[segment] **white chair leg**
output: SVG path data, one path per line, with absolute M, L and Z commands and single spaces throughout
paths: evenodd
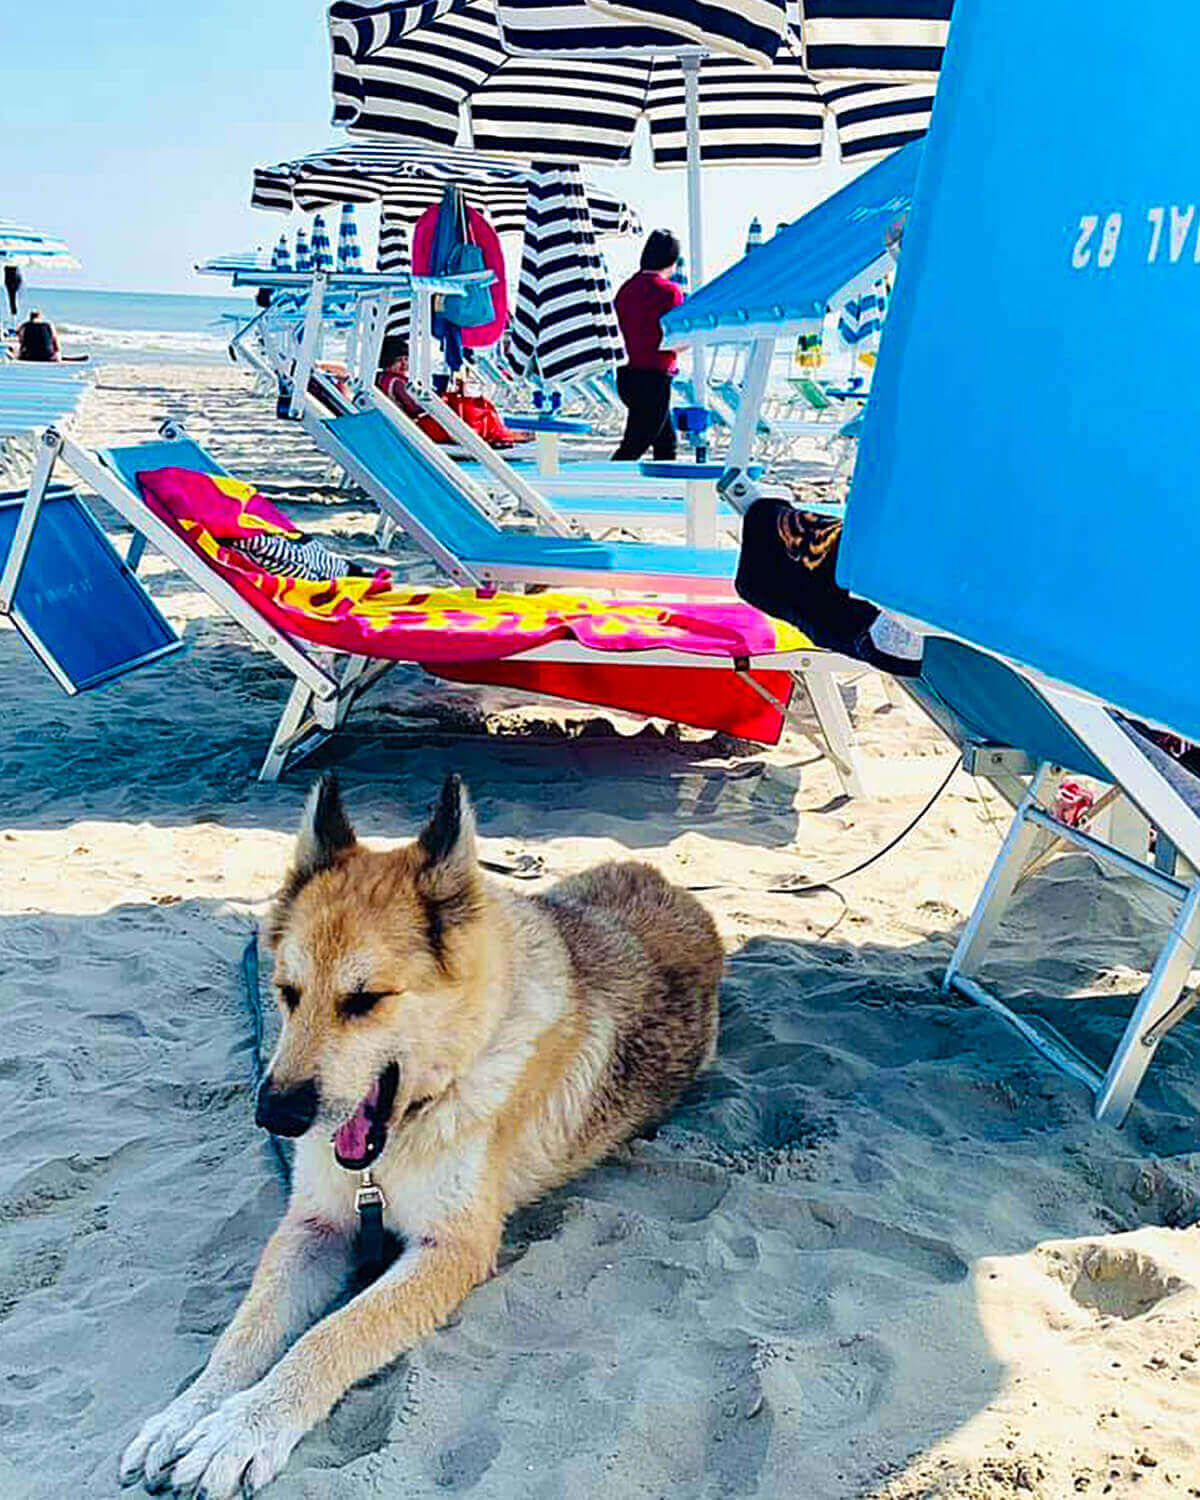
M 950 989 L 957 975 L 969 976 L 978 970 L 984 952 L 1009 903 L 1023 872 L 1036 851 L 1041 831 L 1024 816 L 1036 804 L 1049 767 L 1043 764 L 1039 768 L 1013 818 L 1011 825 L 974 909 L 964 928 L 943 980 L 943 989 Z
M 257 779 L 263 782 L 276 782 L 281 774 L 287 759 L 294 738 L 309 711 L 314 699 L 313 690 L 301 682 L 295 681 Z
M 866 795 L 852 724 L 833 674 L 826 671 L 804 671 L 800 677 L 815 712 L 830 760 L 833 764 L 845 795 L 854 799 Z
M 1095 1103 L 1096 1119 L 1118 1126 L 1124 1121 L 1143 1076 L 1170 1025 L 1163 1025 L 1177 1006 L 1184 987 L 1197 960 L 1197 949 L 1200 942 L 1200 883 L 1194 884 L 1183 904 L 1105 1076 L 1104 1083 Z M 1182 1007 L 1174 1020 L 1186 1013 Z

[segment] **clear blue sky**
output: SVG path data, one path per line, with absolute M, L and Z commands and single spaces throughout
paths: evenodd
M 193 263 L 209 255 L 273 243 L 286 219 L 248 208 L 253 167 L 323 148 L 345 137 L 331 128 L 325 7 L 320 0 L 216 0 L 180 7 L 160 0 L 26 0 L 5 21 L 0 215 L 65 235 L 84 267 L 61 282 L 66 287 L 213 293 L 220 285 L 192 274 Z M 847 175 L 836 168 L 750 171 L 710 170 L 706 175 L 706 238 L 710 274 L 739 255 L 749 219 L 757 212 L 770 231 L 777 219 L 791 219 L 840 185 Z M 589 175 L 634 203 L 648 224 L 684 227 L 684 176 L 636 165 Z M 621 272 L 630 248 L 613 253 L 614 271 Z M 636 155 L 646 161 L 644 141 Z

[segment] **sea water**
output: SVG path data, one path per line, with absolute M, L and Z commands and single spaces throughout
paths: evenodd
M 88 354 L 93 361 L 150 360 L 157 362 L 208 363 L 229 360 L 228 343 L 236 329 L 256 314 L 253 297 L 236 295 L 210 296 L 85 290 L 45 284 L 34 287 L 26 284 L 21 293 L 18 321 L 23 321 L 35 307 L 55 326 L 64 355 Z

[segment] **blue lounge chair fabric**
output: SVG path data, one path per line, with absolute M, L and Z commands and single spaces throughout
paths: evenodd
M 100 686 L 178 650 L 184 644 L 122 560 L 87 508 L 72 490 L 55 487 L 44 495 L 8 611 L 21 635 L 66 691 L 73 694 Z M 0 495 L 0 572 L 5 566 L 18 531 L 25 493 Z
M 76 367 L 56 364 L 35 364 L 0 359 L 0 438 L 34 432 L 62 421 L 76 412 L 88 387 L 88 377 Z
M 1068 0 L 1017 0 L 1003 7 L 963 0 L 956 7 L 932 134 L 927 141 L 857 463 L 841 560 L 842 580 L 856 592 L 1190 738 L 1200 741 L 1200 686 L 1189 616 L 1200 543 L 1191 412 L 1200 389 L 1200 300 L 1194 292 L 1198 233 L 1194 156 L 1178 144 L 1194 137 L 1194 44 L 1200 40 L 1200 10 L 1180 0 L 1154 7 L 1130 33 L 1128 13 L 1110 5 L 1089 8 L 1086 27 Z M 1142 348 L 1149 330 L 1153 380 L 1135 358 L 1114 358 L 1113 350 Z M 1078 121 L 1103 119 L 1103 130 L 1079 132 Z M 1022 45 L 1027 26 L 1037 28 L 1038 47 Z M 979 315 L 979 308 L 1003 309 L 1003 321 Z
M 1111 774 L 1024 678 L 997 659 L 950 638 L 930 637 L 925 641 L 920 677 L 904 682 L 949 736 L 962 746 L 966 742 L 1018 747 L 1034 759 L 1107 781 Z
M 380 411 L 372 410 L 321 422 L 337 448 L 347 453 L 373 482 L 374 496 L 387 515 L 403 526 L 413 519 L 424 532 L 438 538 L 448 552 L 489 579 L 533 572 L 547 583 L 577 575 L 604 575 L 614 589 L 636 587 L 636 580 L 648 577 L 674 579 L 682 586 L 719 582 L 730 590 L 737 560 L 732 550 L 659 546 L 636 542 L 603 542 L 574 537 L 517 536 L 504 533 L 472 504 L 445 474 L 429 463 Z
M 181 437 L 176 439 L 144 443 L 137 445 L 112 447 L 102 451 L 101 458 L 136 496 L 141 494 L 137 474 L 167 467 L 186 467 L 205 474 L 221 474 L 226 472 L 201 446 L 189 438 Z

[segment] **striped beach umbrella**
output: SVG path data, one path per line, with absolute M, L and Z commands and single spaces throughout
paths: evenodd
M 295 272 L 310 272 L 315 268 L 306 232 L 302 224 L 296 231 L 293 261 Z
M 342 204 L 339 225 L 337 253 L 337 271 L 355 273 L 363 270 L 362 254 L 354 205 L 348 202 Z
M 522 231 L 525 222 L 526 191 L 532 175 L 528 163 L 478 151 L 366 139 L 254 170 L 252 207 L 288 213 L 298 209 L 306 212 L 339 204 L 381 203 L 392 228 L 414 225 L 425 209 L 440 201 L 445 184 L 460 185 L 469 204 L 484 213 L 498 233 Z M 637 217 L 624 201 L 589 184 L 586 188 L 594 229 L 601 234 L 632 234 L 641 232 Z
M 271 269 L 275 271 L 290 271 L 292 267 L 291 254 L 286 235 L 282 233 L 272 253 L 271 264 Z
M 80 269 L 80 264 L 62 239 L 31 227 L 0 219 L 0 264 L 51 269 L 73 270 Z
M 689 288 L 689 282 L 686 257 L 681 253 L 669 277 L 672 283 L 679 286 L 686 293 Z
M 578 166 L 535 166 L 528 192 L 528 209 L 520 276 L 510 332 L 510 360 L 517 374 L 558 384 L 614 368 L 624 355 L 607 268 L 596 239 L 587 195 Z
M 580 0 L 335 0 L 328 10 L 335 122 L 354 134 L 395 137 L 449 147 L 457 144 L 465 117 L 474 147 L 552 162 L 629 163 L 638 122 L 648 121 L 654 165 L 688 169 L 689 256 L 694 283 L 704 284 L 702 164 L 745 166 L 820 163 L 830 118 L 843 162 L 883 157 L 926 132 L 932 109 L 937 69 L 912 81 L 818 81 L 806 69 L 801 30 L 789 23 L 769 68 L 728 54 L 703 56 L 676 31 L 605 17 Z M 703 350 L 693 356 L 696 385 L 704 387 Z M 872 0 L 826 0 L 831 5 L 868 6 Z M 913 0 L 947 9 L 951 0 Z
M 745 246 L 745 254 L 757 248 L 763 243 L 764 234 L 761 220 L 756 216 L 752 220 L 748 228 Z
M 314 216 L 311 247 L 313 266 L 317 271 L 332 271 L 334 264 L 333 250 L 323 215 L 319 213 Z
M 478 151 L 376 140 L 361 140 L 286 162 L 258 168 L 253 175 L 252 207 L 284 212 L 307 211 L 336 204 L 380 203 L 378 262 L 380 272 L 406 271 L 410 264 L 410 231 L 423 212 L 440 200 L 446 183 L 460 185 L 470 206 L 484 213 L 498 233 L 525 231 L 528 191 L 536 175 L 528 163 Z M 633 235 L 642 232 L 637 215 L 624 201 L 589 184 L 585 186 L 593 231 L 598 234 Z M 405 334 L 408 326 L 408 302 L 399 300 L 388 312 L 387 333 Z
M 787 30 L 788 0 L 617 0 L 616 0 L 587 0 L 588 7 L 598 13 L 622 20 L 664 29 L 712 52 L 727 53 L 758 65 L 768 65 L 774 60 Z
M 725 52 L 758 64 L 769 64 L 786 44 L 799 45 L 808 75 L 816 79 L 857 78 L 908 80 L 935 78 L 940 67 L 952 9 L 952 0 L 802 0 L 799 20 L 788 25 L 787 0 L 586 0 L 587 7 L 604 15 L 672 32 L 713 52 Z
M 869 290 L 846 300 L 838 315 L 837 330 L 840 338 L 847 347 L 854 349 L 870 348 L 876 346 L 886 316 L 888 291 L 886 282 L 879 281 Z
M 801 27 L 790 25 L 767 69 L 728 55 L 698 58 L 677 35 L 604 19 L 583 0 L 557 0 L 553 5 L 515 0 L 334 0 L 329 10 L 335 122 L 363 135 L 399 137 L 449 147 L 457 144 L 465 110 L 474 147 L 546 160 L 621 164 L 629 161 L 638 121 L 648 120 L 655 166 L 681 168 L 697 161 L 728 165 L 819 163 L 823 156 L 825 119 L 831 116 L 843 161 L 879 158 L 924 132 L 928 125 L 941 48 L 894 48 L 888 60 L 914 59 L 924 65 L 914 76 L 881 69 L 853 82 L 832 64 L 857 52 L 822 41 L 818 54 L 829 67 L 820 79 L 808 69 Z M 912 0 L 917 9 L 948 13 L 950 0 Z M 849 5 L 869 9 L 868 0 L 823 0 L 830 10 Z M 945 39 L 945 20 L 928 23 L 930 37 Z M 879 0 L 899 10 L 901 0 Z
M 206 274 L 231 274 L 237 272 L 257 272 L 272 266 L 261 247 L 250 250 L 237 251 L 213 257 L 204 262 L 197 264 L 196 270 Z

